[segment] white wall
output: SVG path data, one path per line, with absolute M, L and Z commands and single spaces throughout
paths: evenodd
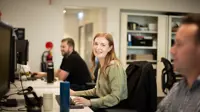
M 99 9 L 98 17 L 98 21 L 99 25 L 98 24 L 99 30 L 97 31 L 102 32 L 106 32 L 107 30 L 106 26 L 107 28 L 107 21 L 106 16 L 107 18 L 107 12 L 106 8 L 102 8 L 104 9 Z
M 96 35 L 96 33 L 101 32 L 105 32 L 106 30 L 106 28 L 104 26 L 106 25 L 106 21 L 104 19 L 106 18 L 104 16 L 106 13 L 105 9 L 100 9 L 92 10 L 93 9 L 89 10 L 88 15 L 89 19 L 88 17 L 88 21 L 93 23 L 93 29 L 94 27 L 93 35 Z
M 1 0 L 0 3 L 0 9 L 2 12 L 2 20 L 7 22 L 12 25 L 16 27 L 24 27 L 26 31 L 25 33 L 26 37 L 30 42 L 29 53 L 29 63 L 33 71 L 38 71 L 40 67 L 40 62 L 42 53 L 45 49 L 45 43 L 48 41 L 52 41 L 54 44 L 53 52 L 54 56 L 55 67 L 58 68 L 60 64 L 61 59 L 59 47 L 60 45 L 60 40 L 62 39 L 63 35 L 63 17 L 62 8 L 57 6 L 50 6 L 46 0 L 40 1 L 25 0 L 19 1 L 5 0 Z
M 65 14 L 64 19 L 64 37 L 69 37 L 74 39 L 75 43 L 75 50 L 78 51 L 79 51 L 78 47 L 79 48 L 78 40 L 79 42 L 78 35 L 79 37 L 78 33 L 79 21 L 77 17 L 77 14 L 73 13 L 75 14 Z
M 84 10 L 84 17 L 82 21 L 81 20 L 80 25 L 83 25 L 89 23 L 93 23 L 93 29 L 94 27 L 93 31 L 93 35 L 94 35 L 99 32 L 105 32 L 106 30 L 106 10 L 105 8 L 101 8 L 97 9 L 94 8 L 90 9 Z
M 0 9 L 3 13 L 2 20 L 6 21 L 15 26 L 20 27 L 26 27 L 26 38 L 30 40 L 30 65 L 32 70 L 36 71 L 39 69 L 40 57 L 45 48 L 44 47 L 45 42 L 50 40 L 54 42 L 54 46 L 55 46 L 53 51 L 54 55 L 54 59 L 56 68 L 59 67 L 61 59 L 59 47 L 60 45 L 60 41 L 63 37 L 64 33 L 63 29 L 63 15 L 62 11 L 64 7 L 69 6 L 95 7 L 103 7 L 107 8 L 107 13 L 105 17 L 107 22 L 106 31 L 112 33 L 115 41 L 116 52 L 118 56 L 120 55 L 119 51 L 120 45 L 119 39 L 120 19 L 120 9 L 146 10 L 157 11 L 161 11 L 184 12 L 193 12 L 200 13 L 199 7 L 200 1 L 198 0 L 151 0 L 103 0 L 98 1 L 94 0 L 52 0 L 52 5 L 48 5 L 48 0 L 0 0 Z

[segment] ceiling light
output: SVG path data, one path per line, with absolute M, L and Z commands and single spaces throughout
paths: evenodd
M 66 13 L 66 10 L 64 8 L 63 13 Z
M 83 19 L 84 15 L 84 13 L 82 11 L 78 13 L 78 19 L 81 20 Z

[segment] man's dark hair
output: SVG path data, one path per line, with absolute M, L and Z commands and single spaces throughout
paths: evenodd
M 75 48 L 75 44 L 73 39 L 71 38 L 64 38 L 64 40 L 63 38 L 61 42 L 67 42 L 67 45 L 71 46 L 72 48 L 73 46 L 73 50 Z
M 199 44 L 200 42 L 200 14 L 189 14 L 182 19 L 182 24 L 193 24 L 197 25 L 198 28 L 196 34 L 195 38 L 196 36 L 196 40 Z

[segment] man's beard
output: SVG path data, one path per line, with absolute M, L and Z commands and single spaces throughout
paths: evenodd
M 63 52 L 65 53 L 61 55 L 68 57 L 70 54 L 70 52 L 68 51 L 67 52 Z

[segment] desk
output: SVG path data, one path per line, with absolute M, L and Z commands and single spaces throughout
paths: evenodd
M 38 79 L 34 81 L 24 81 L 22 82 L 23 86 L 23 88 L 26 88 L 30 86 L 33 87 L 34 91 L 38 94 L 36 95 L 42 96 L 43 94 L 43 93 L 47 92 L 51 92 L 55 94 L 55 95 L 59 95 L 60 93 L 60 81 L 55 81 L 54 83 L 50 83 L 50 84 L 40 79 Z M 21 82 L 19 81 L 15 81 L 15 85 L 19 88 L 18 89 L 21 89 Z M 10 88 L 11 91 L 16 90 L 17 90 L 17 88 L 13 85 L 11 85 Z
M 47 84 L 47 82 L 45 82 L 42 80 L 39 79 L 35 81 L 23 81 L 23 87 L 26 88 L 29 86 L 32 86 L 34 90 L 38 96 L 42 96 L 44 94 L 42 93 L 48 92 L 52 92 L 54 94 L 53 105 L 53 112 L 60 112 L 60 108 L 55 98 L 55 95 L 59 95 L 60 93 L 60 83 L 61 82 L 57 81 L 51 84 Z M 20 108 L 24 107 L 24 101 L 21 100 L 24 99 L 23 95 L 14 95 L 9 97 L 10 98 L 15 98 L 17 99 L 19 104 L 17 108 L 17 109 Z M 88 107 L 84 107 L 84 109 L 70 109 L 70 112 L 94 112 Z M 17 92 L 17 88 L 13 85 L 12 84 L 10 90 L 8 94 L 11 93 Z M 20 81 L 15 81 L 15 85 L 19 88 L 18 89 L 21 89 L 21 86 Z M 12 108 L 8 108 L 6 109 L 12 110 L 12 109 L 16 110 L 16 106 L 14 109 L 14 107 Z M 4 112 L 8 112 L 10 111 L 6 111 Z

